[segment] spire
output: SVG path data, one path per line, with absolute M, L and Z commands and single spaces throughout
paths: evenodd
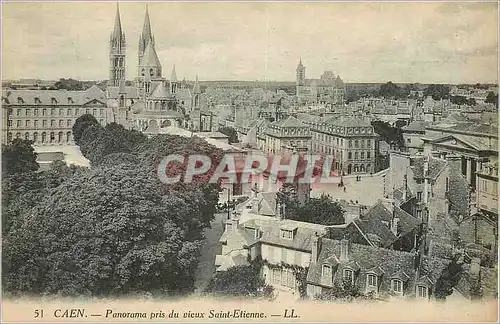
M 154 39 L 152 33 L 149 14 L 148 7 L 148 6 L 146 3 L 146 10 L 145 17 L 142 34 L 141 33 L 142 40 L 144 43 L 144 45 L 147 45 L 151 40 L 153 47 L 154 45 Z
M 170 80 L 173 81 L 177 82 L 178 81 L 177 79 L 175 67 L 175 63 L 173 66 L 173 67 Z
M 121 25 L 120 13 L 119 8 L 119 4 L 117 3 L 116 11 L 115 22 L 113 32 L 111 36 L 111 41 L 116 41 L 123 42 L 125 38 Z
M 193 92 L 196 93 L 201 93 L 200 88 L 198 81 L 198 75 L 196 75 L 196 78 L 195 83 L 193 88 Z

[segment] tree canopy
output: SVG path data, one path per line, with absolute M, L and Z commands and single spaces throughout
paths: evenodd
M 485 103 L 490 103 L 494 104 L 498 109 L 498 95 L 496 95 L 493 91 L 489 91 L 485 100 Z
M 96 119 L 93 115 L 89 114 L 85 114 L 77 118 L 72 128 L 72 130 L 74 141 L 76 145 L 80 146 L 80 140 L 85 130 L 89 127 L 93 125 L 99 125 L 98 121 Z
M 234 128 L 230 127 L 222 127 L 220 128 L 219 127 L 219 132 L 220 132 L 228 136 L 229 138 L 228 140 L 229 144 L 235 143 L 239 143 L 237 131 Z
M 430 96 L 435 100 L 437 100 L 448 99 L 450 95 L 450 88 L 448 85 L 438 84 L 430 84 L 424 91 L 424 95 L 425 97 Z
M 11 143 L 6 145 L 2 145 L 2 173 L 3 177 L 13 174 L 39 170 L 37 169 L 40 167 L 36 161 L 37 155 L 34 150 L 32 146 L 33 142 L 28 140 L 19 139 L 15 138 Z
M 458 283 L 464 271 L 462 263 L 458 261 L 458 256 L 455 256 L 452 260 L 442 272 L 436 283 L 435 293 L 436 299 L 443 300 L 448 296 L 453 293 L 453 289 Z

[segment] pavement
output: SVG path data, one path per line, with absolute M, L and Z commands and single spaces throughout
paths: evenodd
M 356 181 L 356 177 L 344 177 L 343 179 L 344 187 L 338 187 L 338 183 L 326 184 L 312 184 L 311 197 L 319 197 L 323 193 L 328 194 L 334 199 L 352 200 L 354 202 L 358 201 L 359 204 L 370 206 L 375 204 L 379 199 L 383 198 L 384 188 L 383 177 L 383 173 L 381 174 L 367 175 L 363 175 L 360 181 Z

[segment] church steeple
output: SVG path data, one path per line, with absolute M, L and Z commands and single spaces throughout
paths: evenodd
M 110 36 L 110 50 L 109 55 L 110 63 L 109 86 L 119 86 L 120 82 L 125 80 L 125 52 L 126 46 L 125 35 L 122 29 L 120 15 L 119 6 L 117 2 L 115 22 L 113 31 Z
M 152 33 L 149 14 L 148 7 L 148 5 L 146 5 L 146 9 L 144 23 L 142 32 L 140 36 L 139 43 L 139 51 L 138 49 L 139 57 L 139 63 L 149 43 L 154 47 L 154 37 Z

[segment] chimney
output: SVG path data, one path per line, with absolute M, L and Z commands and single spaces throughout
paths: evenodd
M 400 220 L 398 217 L 393 217 L 392 221 L 391 222 L 391 229 L 392 233 L 396 236 L 398 236 L 398 224 Z
M 278 202 L 278 199 L 276 199 L 275 213 L 276 217 L 278 220 L 282 220 L 283 219 L 282 214 L 282 209 L 281 211 L 282 206 L 281 203 Z
M 252 212 L 254 213 L 258 213 L 259 211 L 259 199 L 260 198 L 256 197 L 252 199 Z
M 316 231 L 313 237 L 312 236 L 311 247 L 311 261 L 312 263 L 316 263 L 317 262 L 321 246 L 321 239 Z
M 350 243 L 348 239 L 344 238 L 340 241 L 340 243 L 341 249 L 339 261 L 342 262 L 348 262 L 349 260 L 349 245 Z
M 423 171 L 424 173 L 424 186 L 423 203 L 426 204 L 428 203 L 429 181 L 428 177 L 429 163 L 429 158 L 426 158 L 424 161 Z
M 239 219 L 240 218 L 237 217 L 233 218 L 232 223 L 233 223 L 232 228 L 233 231 L 236 231 L 239 224 Z
M 403 202 L 406 202 L 407 198 L 407 185 L 408 183 L 407 178 L 407 174 L 404 175 L 403 190 L 403 196 L 402 198 Z

